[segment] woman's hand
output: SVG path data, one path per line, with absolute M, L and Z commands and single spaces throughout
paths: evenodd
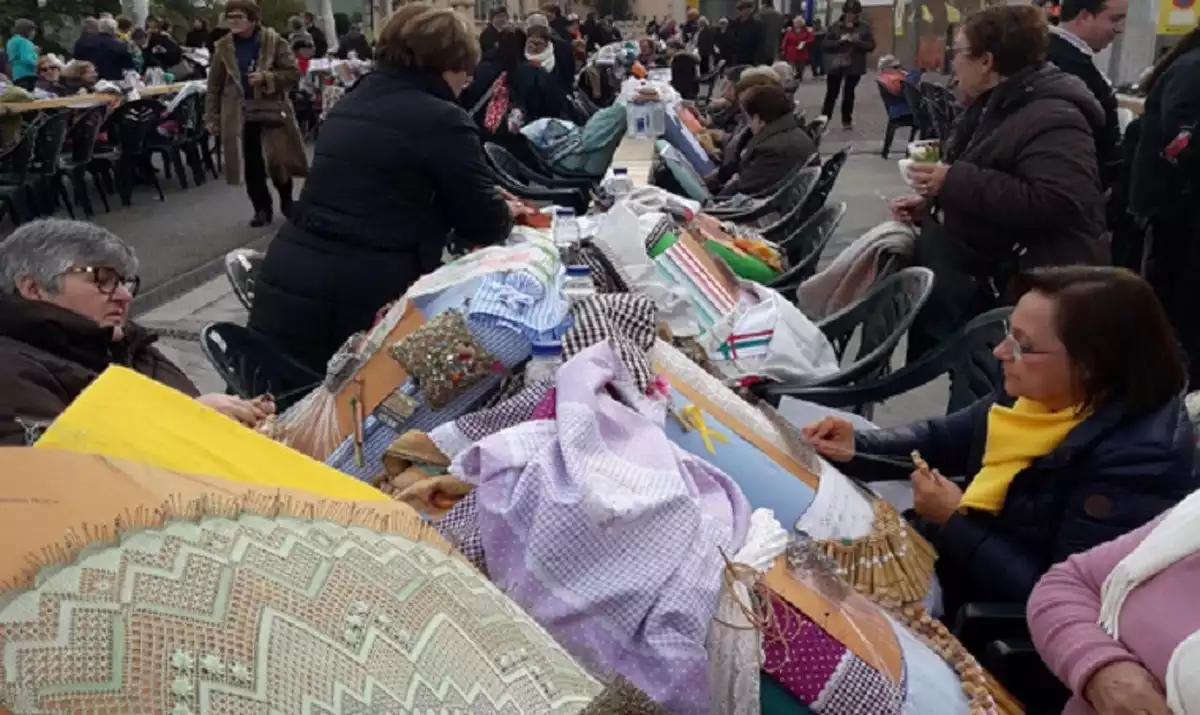
M 826 416 L 820 420 L 807 426 L 802 429 L 802 434 L 814 447 L 819 454 L 828 459 L 835 462 L 848 462 L 853 458 L 855 453 L 853 424 L 844 419 L 832 416 Z
M 1140 664 L 1133 661 L 1119 661 L 1108 665 L 1095 672 L 1089 680 L 1084 690 L 1085 697 L 1099 715 L 1171 715 L 1161 688 L 1153 675 Z
M 261 72 L 250 72 L 247 77 L 250 84 L 254 87 L 261 87 L 265 82 L 265 75 Z
M 206 128 L 209 134 L 215 137 L 219 136 L 220 130 L 220 124 L 218 119 L 214 118 L 206 118 L 205 123 Z
M 950 165 L 940 162 L 934 163 L 914 163 L 908 169 L 907 174 L 914 188 L 923 196 L 929 197 L 938 195 L 944 183 Z
M 911 225 L 915 222 L 917 214 L 925 208 L 926 202 L 923 197 L 915 195 L 908 195 L 892 199 L 890 203 L 890 207 L 892 214 L 894 220 Z
M 914 509 L 918 515 L 939 526 L 943 526 L 957 510 L 962 499 L 963 492 L 958 486 L 943 476 L 936 470 L 926 472 L 918 468 L 909 475 L 913 485 Z
M 249 401 L 235 396 L 213 393 L 196 398 L 198 402 L 239 422 L 248 427 L 256 427 L 264 421 L 266 417 L 275 413 L 275 408 L 273 400 L 270 396 L 262 396 Z

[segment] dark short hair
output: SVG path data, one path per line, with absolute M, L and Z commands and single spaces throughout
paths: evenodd
M 436 8 L 423 3 L 409 3 L 393 14 L 379 35 L 375 59 L 385 64 L 437 72 L 473 70 L 480 58 L 481 50 L 474 28 L 456 11 L 446 8 Z
M 739 0 L 735 7 L 735 9 L 739 11 L 754 8 L 754 4 L 753 0 Z
M 123 15 L 121 15 L 115 18 L 118 29 L 123 32 L 130 31 L 134 24 L 132 19 Z
M 526 28 L 526 39 L 536 37 L 544 40 L 549 44 L 551 44 L 552 36 L 550 29 L 545 26 L 539 25 L 533 25 Z
M 306 20 L 311 22 L 315 22 L 315 16 L 313 12 L 309 11 L 303 11 L 303 16 Z
M 767 84 L 751 87 L 739 96 L 739 102 L 747 116 L 754 116 L 768 123 L 792 113 L 793 109 L 793 103 L 781 85 L 777 84 Z
M 491 9 L 488 14 L 489 18 L 494 18 L 498 16 L 503 15 L 507 16 L 508 12 L 507 8 L 501 4 L 500 6 L 496 6 Z
M 251 22 L 257 22 L 261 15 L 259 7 L 253 0 L 227 0 L 223 8 L 223 13 L 227 16 L 234 11 L 241 11 Z
M 1021 277 L 1021 288 L 1046 296 L 1056 303 L 1056 331 L 1075 369 L 1081 376 L 1084 409 L 1094 409 L 1109 401 L 1120 401 L 1131 414 L 1144 414 L 1153 411 L 1184 390 L 1187 379 L 1182 353 L 1169 321 L 1151 286 L 1138 275 L 1124 268 L 1089 266 L 1068 266 L 1036 269 Z
M 969 44 L 972 57 L 989 53 L 993 56 L 995 71 L 1002 76 L 1011 76 L 1025 69 L 1040 66 L 1045 60 L 1049 40 L 1047 23 L 1043 11 L 1033 6 L 994 6 L 974 13 L 967 18 L 963 25 L 962 31 Z
M 1063 0 L 1060 6 L 1060 12 L 1059 14 L 1060 22 L 1069 22 L 1079 16 L 1082 12 L 1086 11 L 1094 15 L 1100 14 L 1107 6 L 1108 0 Z
M 526 33 L 522 28 L 511 25 L 502 29 L 499 34 L 495 58 L 501 66 L 507 69 L 516 68 L 525 58 Z
M 562 13 L 560 7 L 555 3 L 547 3 L 541 6 L 541 12 L 549 17 L 550 16 L 559 17 Z

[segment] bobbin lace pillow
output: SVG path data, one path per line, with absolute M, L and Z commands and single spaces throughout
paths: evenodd
M 71 565 L 43 568 L 33 589 L 0 595 L 0 706 L 16 714 L 103 712 L 156 715 L 304 713 L 583 713 L 607 711 L 605 702 L 635 700 L 634 712 L 663 712 L 623 682 L 605 689 L 495 587 L 460 558 L 401 535 L 300 518 L 246 516 L 170 522 L 163 528 L 128 534 L 118 546 L 89 548 Z

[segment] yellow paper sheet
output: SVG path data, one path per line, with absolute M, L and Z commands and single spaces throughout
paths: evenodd
M 183 473 L 213 476 L 261 486 L 301 489 L 332 499 L 383 501 L 388 497 L 373 487 L 333 469 L 249 429 L 177 391 L 128 369 L 111 366 L 58 417 L 35 446 L 102 455 L 135 461 Z

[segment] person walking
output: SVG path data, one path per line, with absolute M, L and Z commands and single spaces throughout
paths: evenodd
M 810 56 L 810 62 L 813 72 L 813 77 L 821 77 L 825 75 L 824 64 L 824 44 L 826 36 L 822 21 L 816 18 L 813 22 L 813 41 Z
M 33 22 L 27 19 L 21 18 L 13 22 L 12 35 L 6 44 L 6 51 L 11 73 L 11 78 L 16 84 L 24 89 L 32 91 L 37 80 L 37 70 L 38 50 L 32 41 L 36 28 Z
M 225 159 L 226 178 L 231 185 L 245 182 L 254 213 L 250 225 L 254 227 L 266 226 L 274 220 L 273 201 L 267 184 L 269 177 L 278 192 L 280 213 L 287 217 L 293 202 L 293 177 L 307 176 L 308 168 L 304 145 L 288 94 L 298 83 L 300 78 L 296 60 L 288 43 L 273 29 L 261 26 L 259 7 L 251 0 L 228 0 L 223 12 L 231 33 L 217 41 L 207 80 L 205 121 L 209 131 L 220 138 Z
M 803 81 L 805 68 L 809 65 L 810 57 L 810 52 L 814 42 L 814 34 L 807 26 L 802 15 L 798 15 L 792 20 L 792 25 L 784 35 L 781 46 L 783 58 L 793 67 L 797 82 Z
M 775 62 L 779 54 L 780 44 L 785 26 L 784 18 L 778 10 L 773 7 L 773 0 L 762 0 L 761 6 L 757 14 L 757 20 L 761 27 L 761 34 L 759 64 L 771 65 Z
M 733 20 L 729 23 L 727 31 L 727 41 L 729 52 L 725 59 L 729 66 L 758 64 L 763 40 L 763 27 L 755 15 L 754 0 L 739 0 L 736 7 L 736 14 Z
M 830 27 L 824 42 L 826 68 L 828 72 L 826 93 L 821 114 L 831 116 L 840 93 L 842 98 L 841 109 L 842 126 L 845 131 L 853 128 L 853 116 L 856 88 L 861 78 L 866 72 L 866 58 L 875 48 L 875 41 L 869 25 L 861 20 L 862 7 L 858 0 L 848 0 L 843 7 L 843 12 L 839 20 Z

